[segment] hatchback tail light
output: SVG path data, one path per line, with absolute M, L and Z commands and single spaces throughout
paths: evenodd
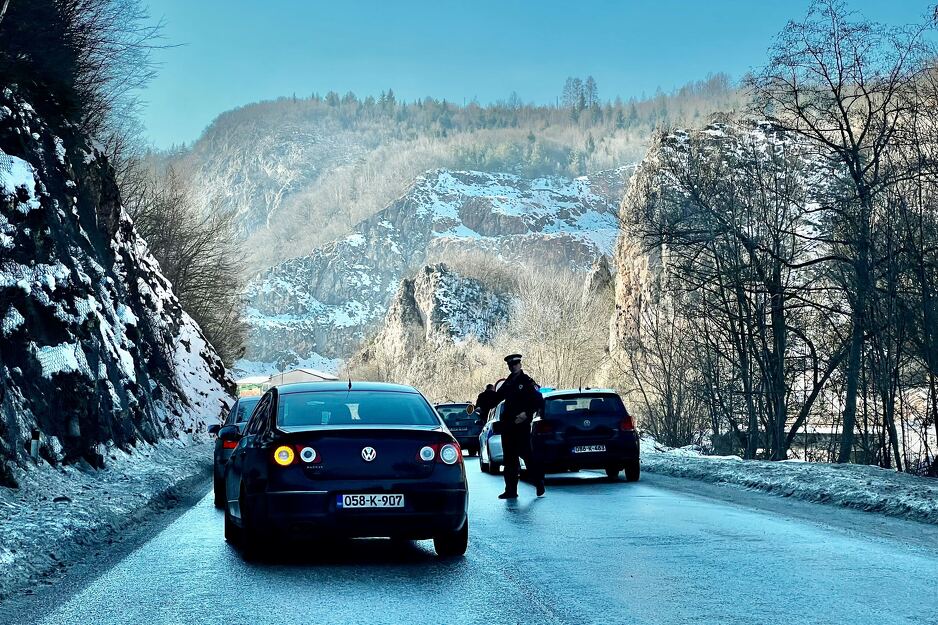
M 629 415 L 625 415 L 627 416 L 620 421 L 620 431 L 634 431 L 634 423 L 632 417 Z
M 550 433 L 554 432 L 554 425 L 548 421 L 540 420 L 535 420 L 532 425 L 532 432 L 536 434 L 543 434 Z
M 222 440 L 222 448 L 225 449 L 231 450 L 235 449 L 238 445 L 238 441 L 230 440 Z

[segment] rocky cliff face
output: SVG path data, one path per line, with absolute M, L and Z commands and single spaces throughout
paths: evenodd
M 201 427 L 207 419 L 216 418 L 229 398 L 231 383 L 225 368 L 192 319 L 183 310 L 124 210 L 110 165 L 70 127 L 51 127 L 9 88 L 0 93 L 0 346 L 0 462 L 24 459 L 31 430 L 38 429 L 43 434 L 42 454 L 50 461 L 85 459 L 93 464 L 102 463 L 106 444 L 127 447 L 139 440 L 151 441 Z
M 667 245 L 649 246 L 643 234 L 647 224 L 654 221 L 664 207 L 671 211 L 680 210 L 682 215 L 691 215 L 696 209 L 687 203 L 686 193 L 663 167 L 663 163 L 687 158 L 690 142 L 694 144 L 697 158 L 719 158 L 730 167 L 726 170 L 742 177 L 760 168 L 754 166 L 754 154 L 784 154 L 791 171 L 788 183 L 807 190 L 803 202 L 816 204 L 829 190 L 832 178 L 830 163 L 814 149 L 766 121 L 743 120 L 718 115 L 713 122 L 698 130 L 675 130 L 656 138 L 631 178 L 620 209 L 622 229 L 615 248 L 615 311 L 611 322 L 610 347 L 614 355 L 640 334 L 643 312 L 652 309 L 665 298 L 669 287 L 669 256 Z M 790 224 L 790 228 L 817 231 L 816 217 L 807 214 L 804 218 Z M 817 253 L 817 249 L 801 249 L 806 254 Z
M 249 321 L 252 328 L 246 360 L 287 364 L 316 355 L 342 359 L 355 351 L 367 334 L 377 329 L 401 281 L 429 259 L 440 260 L 471 250 L 508 262 L 532 262 L 549 271 L 553 266 L 587 271 L 596 259 L 611 254 L 618 230 L 617 207 L 630 170 L 626 168 L 572 180 L 559 178 L 524 179 L 513 175 L 436 169 L 419 178 L 405 194 L 376 215 L 360 223 L 352 234 L 315 250 L 308 256 L 292 259 L 256 276 L 247 289 Z
M 428 345 L 440 345 L 474 338 L 483 343 L 491 341 L 510 316 L 511 298 L 507 295 L 493 292 L 477 280 L 460 276 L 441 263 L 422 267 L 415 276 L 402 281 L 390 304 L 382 326 L 372 345 L 372 349 L 380 351 L 393 361 L 404 361 Z

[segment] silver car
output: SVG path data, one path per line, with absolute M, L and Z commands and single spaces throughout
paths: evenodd
M 482 471 L 494 475 L 498 475 L 503 464 L 503 452 L 501 439 L 501 435 L 493 432 L 493 425 L 499 421 L 504 407 L 504 402 L 497 405 L 489 414 L 489 419 L 483 427 L 482 431 L 479 437 L 479 453 L 480 467 Z

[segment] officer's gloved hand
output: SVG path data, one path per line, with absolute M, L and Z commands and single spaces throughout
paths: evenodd
M 515 418 L 515 422 L 516 424 L 520 424 L 524 422 L 527 418 L 527 416 L 526 412 L 520 412 Z

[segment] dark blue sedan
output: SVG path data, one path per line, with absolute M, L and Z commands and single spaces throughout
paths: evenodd
M 215 440 L 213 466 L 213 486 L 215 507 L 222 508 L 224 503 L 224 471 L 228 460 L 238 441 L 229 436 L 224 439 L 219 435 Z M 220 434 L 223 428 L 228 428 L 229 432 L 243 433 L 248 421 L 255 407 L 260 400 L 260 396 L 240 397 L 234 404 L 222 424 L 209 427 L 209 434 Z
M 239 441 L 226 467 L 225 539 L 240 545 L 247 556 L 261 553 L 271 537 L 291 534 L 320 538 L 332 535 L 351 537 L 383 537 L 432 540 L 439 556 L 462 556 L 468 544 L 467 484 L 460 446 L 422 394 L 411 387 L 391 384 L 322 382 L 284 385 L 270 389 L 259 402 L 242 436 L 224 431 L 221 437 Z

